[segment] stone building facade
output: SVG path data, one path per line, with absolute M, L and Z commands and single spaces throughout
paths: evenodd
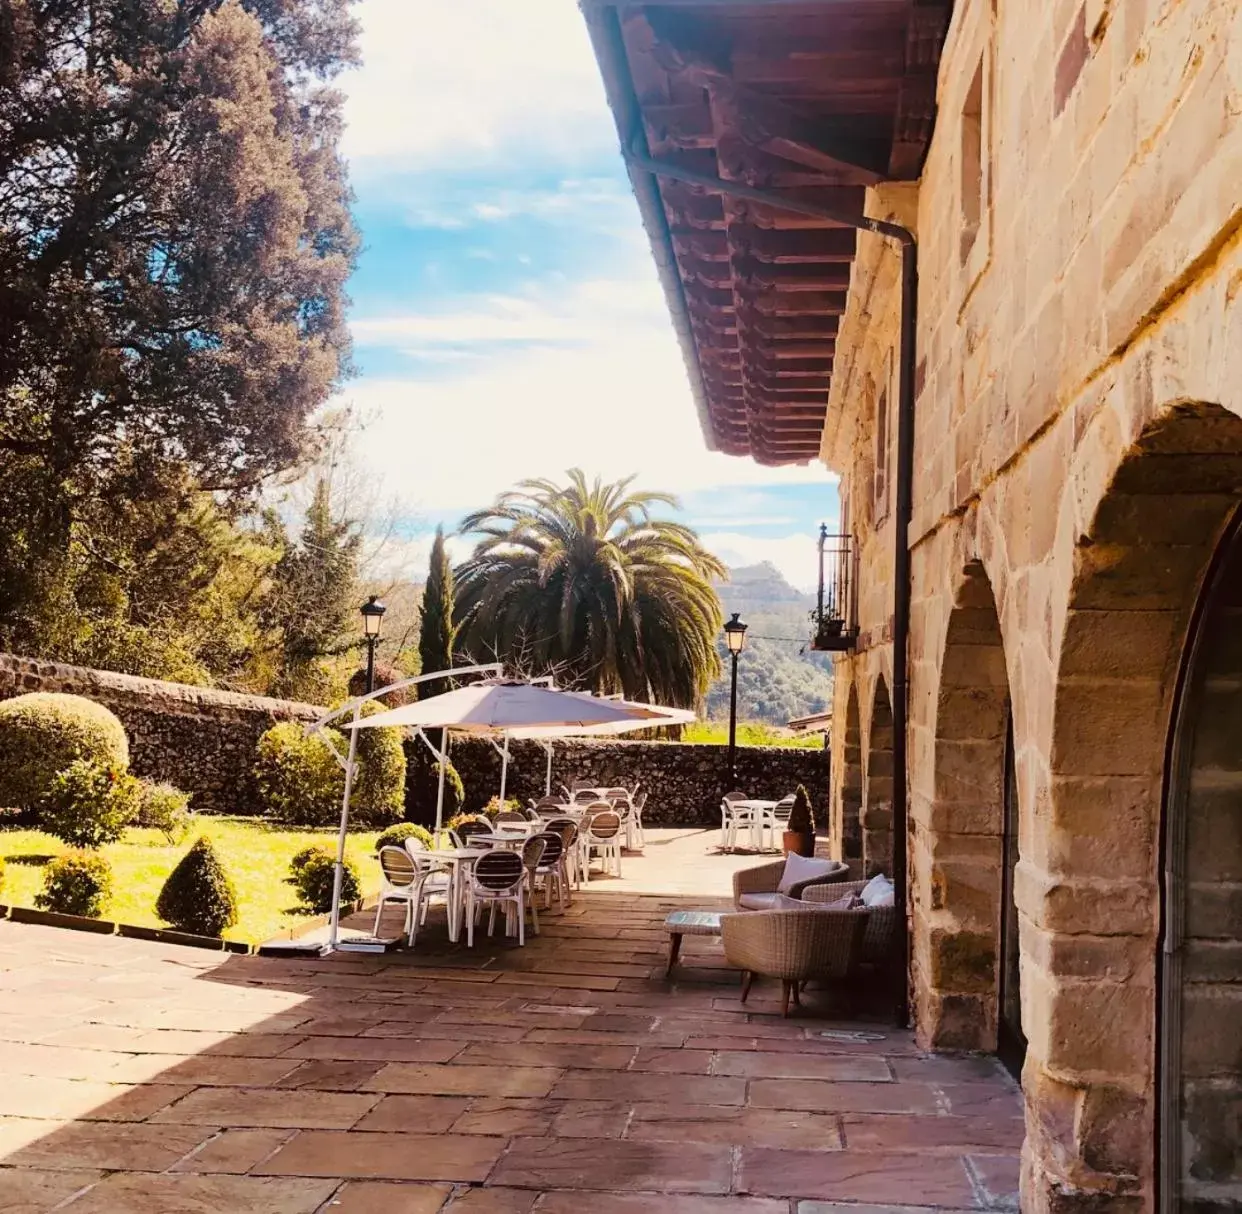
M 1001 1052 L 1021 1077 L 1027 1108 L 1021 1209 L 1029 1213 L 1216 1211 L 1242 1208 L 1242 9 L 1237 0 L 963 0 L 911 6 L 900 40 L 866 24 L 861 5 L 678 7 L 654 20 L 619 14 L 625 61 L 596 39 L 624 143 L 635 106 L 643 119 L 647 159 L 629 154 L 711 444 L 774 463 L 805 454 L 803 436 L 819 417 L 819 458 L 841 477 L 843 528 L 854 540 L 857 642 L 835 665 L 833 844 L 874 871 L 908 856 L 911 1013 L 921 1042 L 934 1049 Z M 919 257 L 912 413 L 900 417 L 900 255 L 897 245 L 865 230 L 840 305 L 793 306 L 812 265 L 788 272 L 792 251 L 818 266 L 817 289 L 828 289 L 830 219 L 777 239 L 757 197 L 729 201 L 738 181 L 797 204 L 865 184 L 863 212 L 914 233 Z M 912 423 L 905 840 L 893 838 L 897 434 Z M 867 126 L 882 94 L 848 108 L 831 75 L 841 79 L 846 49 L 905 49 L 887 170 L 865 158 Z M 703 201 L 712 188 L 686 175 L 692 83 L 705 91 L 722 220 Z M 934 116 L 918 165 L 898 156 L 915 61 L 933 65 Z M 800 313 L 799 342 L 815 342 L 825 406 L 790 387 L 791 354 L 769 316 Z M 715 312 L 692 257 L 723 227 L 734 303 Z M 767 381 L 750 369 L 767 361 L 787 378 Z M 745 119 L 729 122 L 739 93 L 751 97 Z
M 868 208 L 917 232 L 920 270 L 914 445 L 909 721 L 910 981 L 918 1036 L 935 1048 L 1022 1052 L 1028 1118 L 1024 1210 L 1234 1209 L 1242 1197 L 1242 813 L 1242 705 L 1236 608 L 1242 572 L 1231 525 L 1242 497 L 1242 131 L 1242 10 L 1234 3 L 1010 4 L 959 3 L 944 47 L 937 124 L 920 183 L 869 190 Z M 838 473 L 859 550 L 859 648 L 837 662 L 837 815 L 861 814 L 863 845 L 887 822 L 894 516 L 877 440 L 898 334 L 897 259 L 883 241 L 864 235 L 841 328 L 822 453 Z M 1196 689 L 1185 684 L 1197 604 L 1207 627 Z M 1188 753 L 1179 766 L 1173 739 L 1181 721 Z M 1172 955 L 1171 924 L 1188 934 Z

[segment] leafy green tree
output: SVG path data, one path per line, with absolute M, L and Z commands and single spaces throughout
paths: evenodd
M 329 80 L 356 56 L 349 0 L 0 0 L 0 447 L 0 629 L 7 643 L 38 651 L 44 621 L 66 595 L 75 600 L 85 571 L 106 580 L 113 571 L 101 544 L 134 503 L 171 503 L 171 514 L 186 508 L 175 485 L 237 498 L 300 457 L 310 415 L 327 400 L 349 362 L 344 287 L 357 249 L 344 166 L 339 154 L 341 100 Z
M 430 554 L 428 577 L 424 588 L 420 617 L 419 649 L 421 669 L 427 673 L 452 667 L 456 632 L 454 624 L 454 572 L 448 557 L 442 527 L 438 527 Z M 453 681 L 445 679 L 418 684 L 420 699 L 427 699 L 451 689 Z
M 697 706 L 721 668 L 715 644 L 724 617 L 711 579 L 727 575 L 722 563 L 702 547 L 695 532 L 684 525 L 652 516 L 653 507 L 677 505 L 669 494 L 630 491 L 632 477 L 608 485 L 573 468 L 565 487 L 546 480 L 527 480 L 463 522 L 463 530 L 482 536 L 473 553 L 457 570 L 457 612 L 460 648 L 479 660 L 494 658 L 536 674 L 554 673 L 563 685 L 683 706 Z
M 336 690 L 324 660 L 341 654 L 350 644 L 354 621 L 358 560 L 361 538 L 353 521 L 334 517 L 328 479 L 320 478 L 316 483 L 299 541 L 288 549 L 275 567 L 268 619 L 279 632 L 282 658 L 273 689 L 280 694 L 299 695 L 322 703 Z

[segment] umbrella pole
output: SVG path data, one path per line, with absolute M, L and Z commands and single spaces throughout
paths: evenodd
M 550 796 L 552 779 L 554 745 L 550 742 L 546 744 L 547 754 L 547 759 L 545 789 L 545 796 Z
M 441 745 L 438 766 L 439 773 L 438 782 L 435 834 L 437 838 L 443 827 L 443 808 L 446 768 L 448 760 L 448 731 L 445 727 L 441 732 Z
M 345 772 L 345 782 L 333 885 L 333 893 L 328 947 L 330 951 L 336 951 L 339 935 L 340 905 L 351 793 L 356 763 L 358 724 L 361 713 L 361 701 L 355 706 Z
M 504 810 L 507 776 L 507 770 L 509 759 L 509 735 L 506 731 L 504 738 L 504 745 L 502 757 L 502 767 L 500 787 L 500 800 L 501 810 Z

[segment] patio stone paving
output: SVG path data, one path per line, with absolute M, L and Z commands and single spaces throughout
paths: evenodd
M 341 955 L 322 960 L 246 957 L 0 922 L 0 1209 L 6 1211 L 248 1211 L 296 1214 L 876 1214 L 1015 1209 L 1023 1110 L 1018 1089 L 992 1060 L 925 1057 L 908 1034 L 812 988 L 804 1016 L 781 1020 L 775 983 L 757 982 L 745 1008 L 716 940 L 690 936 L 672 981 L 666 980 L 663 917 L 675 907 L 720 905 L 698 889 L 727 889 L 729 871 L 755 858 L 703 859 L 711 835 L 662 831 L 641 861 L 626 856 L 627 880 L 594 883 L 567 912 L 541 915 L 543 932 L 522 950 L 497 939 L 470 951 L 448 944 L 434 915 L 413 954 Z M 657 894 L 664 866 L 672 894 Z

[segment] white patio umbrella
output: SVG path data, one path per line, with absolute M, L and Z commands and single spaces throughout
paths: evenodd
M 410 726 L 425 728 L 443 728 L 466 733 L 510 733 L 516 729 L 543 727 L 581 727 L 646 719 L 653 715 L 646 707 L 523 682 L 487 682 L 460 688 L 426 700 L 402 706 L 358 720 L 357 727 Z
M 660 715 L 648 706 L 598 698 L 585 693 L 556 690 L 550 687 L 524 682 L 492 681 L 457 689 L 432 698 L 356 720 L 355 728 L 404 726 L 480 735 L 503 735 L 500 799 L 503 804 L 506 788 L 510 738 L 522 729 L 549 729 L 555 732 L 608 725 L 640 728 Z M 446 754 L 439 754 L 440 780 L 437 796 L 436 831 L 443 826 L 443 784 Z

